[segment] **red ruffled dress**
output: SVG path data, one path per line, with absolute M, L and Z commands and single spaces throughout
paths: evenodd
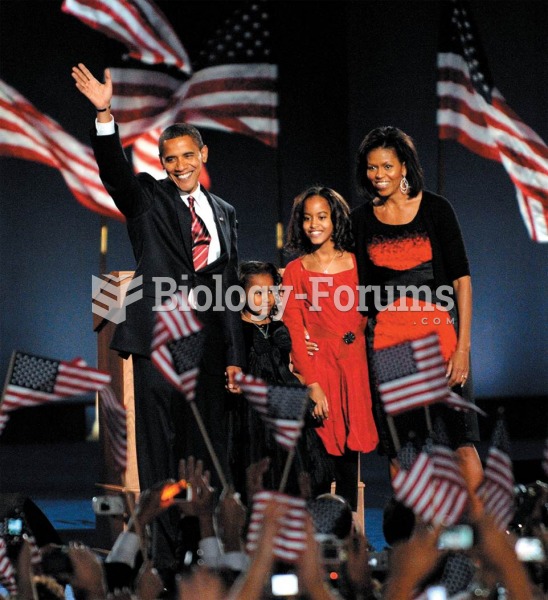
M 343 455 L 346 449 L 368 453 L 377 447 L 378 437 L 373 415 L 365 343 L 365 328 L 367 320 L 356 310 L 359 304 L 358 283 L 356 264 L 353 256 L 354 268 L 335 274 L 324 274 L 305 269 L 300 259 L 290 262 L 285 269 L 283 279 L 285 309 L 282 318 L 290 333 L 292 341 L 292 357 L 295 370 L 303 376 L 306 384 L 318 382 L 328 398 L 329 417 L 315 430 L 321 438 L 328 453 L 337 456 Z M 308 355 L 305 343 L 305 329 L 320 348 L 312 357 Z

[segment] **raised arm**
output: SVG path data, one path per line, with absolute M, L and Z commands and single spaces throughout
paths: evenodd
M 109 69 L 105 69 L 104 74 L 104 84 L 98 81 L 83 63 L 79 63 L 78 65 L 72 68 L 72 76 L 75 81 L 77 89 L 92 103 L 97 112 L 97 118 L 99 122 L 109 122 L 111 119 L 110 108 L 113 91 L 111 75 Z

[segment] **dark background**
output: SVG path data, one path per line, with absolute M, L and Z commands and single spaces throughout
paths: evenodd
M 362 137 L 372 128 L 386 123 L 400 127 L 415 139 L 426 175 L 427 187 L 436 192 L 439 148 L 436 123 L 436 56 L 440 3 L 432 1 L 366 1 L 356 2 L 271 2 L 274 48 L 278 57 L 281 131 L 278 152 L 244 136 L 202 130 L 211 153 L 208 165 L 213 191 L 234 205 L 239 215 L 241 259 L 281 260 L 275 246 L 275 227 L 280 203 L 286 224 L 293 196 L 312 183 L 323 183 L 340 191 L 354 207 L 360 202 L 353 184 L 354 155 Z M 546 390 L 546 245 L 531 242 L 519 213 L 514 188 L 502 165 L 477 156 L 455 142 L 444 142 L 445 192 L 459 216 L 471 262 L 474 288 L 473 361 L 476 397 L 513 402 L 523 417 L 525 436 L 529 424 L 544 423 L 545 409 L 537 402 Z M 91 365 L 96 365 L 96 342 L 91 315 L 91 275 L 99 275 L 99 216 L 77 204 L 58 171 L 34 162 L 0 157 L 1 196 L 0 211 L 1 252 L 0 377 L 4 376 L 13 349 L 64 359 L 82 356 Z M 86 145 L 95 113 L 73 85 L 70 68 L 81 60 L 98 76 L 104 67 L 116 64 L 126 49 L 60 11 L 60 1 L 0 0 L 0 77 Z M 496 86 L 510 105 L 544 140 L 548 140 L 547 4 L 541 1 L 474 1 L 472 7 Z M 229 14 L 238 2 L 172 2 L 158 1 L 191 57 L 215 28 L 217 20 Z M 109 219 L 108 271 L 134 269 L 134 263 L 124 224 Z

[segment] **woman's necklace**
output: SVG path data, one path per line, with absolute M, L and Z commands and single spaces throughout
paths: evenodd
M 341 253 L 337 252 L 335 252 L 333 256 L 329 262 L 326 267 L 324 267 L 317 257 L 315 252 L 313 252 L 312 255 L 320 267 L 322 273 L 327 274 L 329 268 L 337 256 L 338 255 L 342 255 Z

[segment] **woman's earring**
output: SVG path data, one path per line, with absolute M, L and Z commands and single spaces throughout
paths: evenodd
M 405 176 L 403 176 L 400 182 L 400 183 L 399 187 L 402 194 L 407 195 L 409 192 L 410 186 L 408 181 Z

